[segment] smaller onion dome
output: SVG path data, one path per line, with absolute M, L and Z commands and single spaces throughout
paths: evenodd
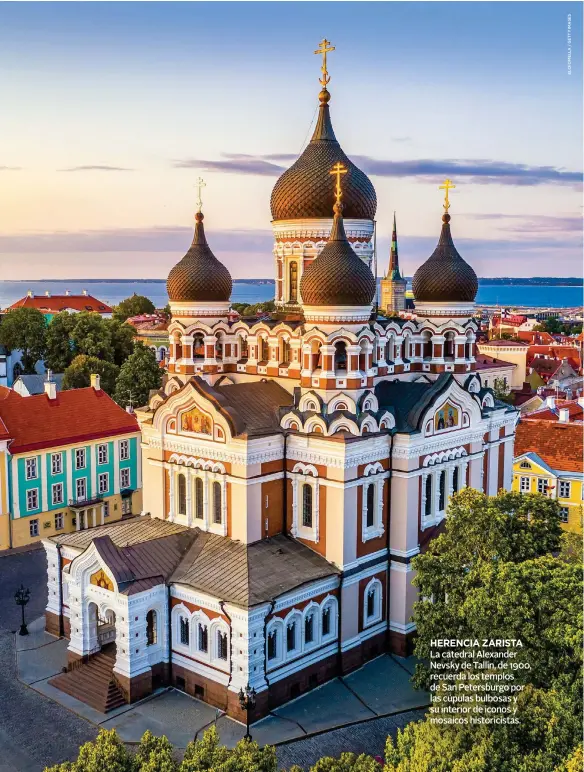
M 330 238 L 318 256 L 305 270 L 302 277 L 300 287 L 303 304 L 307 306 L 370 306 L 375 295 L 376 285 L 372 272 L 366 263 L 357 256 L 347 238 L 344 227 L 341 204 L 337 201 L 334 207 L 334 217 Z
M 450 215 L 446 212 L 442 217 L 443 224 L 438 245 L 432 254 L 416 272 L 413 278 L 412 289 L 416 302 L 474 302 L 478 288 L 477 276 L 472 268 L 459 254 L 453 242 L 450 229 Z
M 200 211 L 195 214 L 196 223 L 193 240 L 191 246 L 181 261 L 172 268 L 167 280 L 167 292 L 171 302 L 224 302 L 229 301 L 232 290 L 232 278 L 227 268 L 215 257 L 206 240 L 203 223 L 204 215 Z

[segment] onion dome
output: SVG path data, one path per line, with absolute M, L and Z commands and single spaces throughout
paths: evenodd
M 446 212 L 442 218 L 443 223 L 440 238 L 437 246 L 433 253 L 416 272 L 413 278 L 412 289 L 416 302 L 470 302 L 474 302 L 478 287 L 477 277 L 473 269 L 459 254 L 453 242 L 450 230 L 450 215 Z
M 334 218 L 330 237 L 320 254 L 305 270 L 302 277 L 300 288 L 303 304 L 307 306 L 371 306 L 376 290 L 375 279 L 369 267 L 354 251 L 346 236 L 343 221 L 341 204 L 337 201 L 334 207 Z
M 311 140 L 297 161 L 281 175 L 272 191 L 271 200 L 271 211 L 273 220 L 286 220 L 320 218 L 329 218 L 335 201 L 333 191 L 328 183 L 328 171 L 337 163 L 341 163 L 348 171 L 343 183 L 343 214 L 346 219 L 375 219 L 377 200 L 375 190 L 369 178 L 345 155 L 336 138 L 332 126 L 329 109 L 330 92 L 324 87 L 319 94 L 320 102 L 318 120 Z
M 229 301 L 232 289 L 232 280 L 229 271 L 215 256 L 208 245 L 205 235 L 203 223 L 204 215 L 200 211 L 195 214 L 196 222 L 194 236 L 191 246 L 182 260 L 173 267 L 167 279 L 167 292 L 171 302 L 224 302 Z

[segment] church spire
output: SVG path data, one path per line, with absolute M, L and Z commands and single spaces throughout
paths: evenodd
M 402 279 L 399 268 L 398 247 L 397 239 L 396 218 L 396 214 L 394 210 L 392 238 L 390 252 L 389 268 L 386 279 L 397 280 Z

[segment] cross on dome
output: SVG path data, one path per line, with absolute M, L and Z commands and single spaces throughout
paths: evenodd
M 197 200 L 196 204 L 197 208 L 197 213 L 200 213 L 202 210 L 202 189 L 207 186 L 202 177 L 199 177 L 195 186 L 197 189 Z
M 330 171 L 329 174 L 336 176 L 336 182 L 335 193 L 336 197 L 335 210 L 340 206 L 341 202 L 342 193 L 341 182 L 341 176 L 347 173 L 348 169 L 344 165 L 339 162 L 337 162 Z
M 322 76 L 319 80 L 320 84 L 326 89 L 326 87 L 330 81 L 330 77 L 327 70 L 327 53 L 335 50 L 335 49 L 326 38 L 323 38 L 314 54 L 318 55 L 322 55 L 323 58 L 321 68 Z
M 447 178 L 442 185 L 439 186 L 439 190 L 445 190 L 445 201 L 443 206 L 445 211 L 448 212 L 449 206 L 450 208 L 449 196 L 448 194 L 450 189 L 454 189 L 456 187 L 451 180 Z

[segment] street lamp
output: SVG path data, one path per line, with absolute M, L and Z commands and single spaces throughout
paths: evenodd
M 15 592 L 15 600 L 16 604 L 21 606 L 22 614 L 22 621 L 19 632 L 21 636 L 29 634 L 25 621 L 24 612 L 24 608 L 28 603 L 30 599 L 30 590 L 26 588 L 21 584 L 20 588 Z
M 246 712 L 246 732 L 244 739 L 251 741 L 251 735 L 249 731 L 249 711 L 255 707 L 256 703 L 256 692 L 254 688 L 247 685 L 245 689 L 241 688 L 238 695 L 241 709 Z

